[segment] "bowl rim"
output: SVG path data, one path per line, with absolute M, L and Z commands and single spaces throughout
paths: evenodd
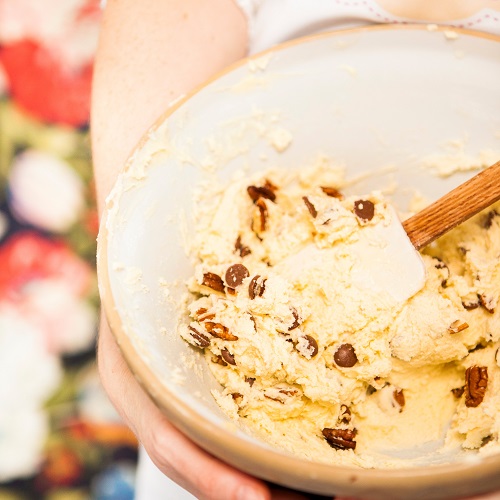
M 129 368 L 143 389 L 173 425 L 205 450 L 228 463 L 260 478 L 318 493 L 337 494 L 339 490 L 353 492 L 384 492 L 390 487 L 396 491 L 411 491 L 453 485 L 459 487 L 469 482 L 482 485 L 475 493 L 491 491 L 492 487 L 500 487 L 500 454 L 484 457 L 478 460 L 462 461 L 445 464 L 388 469 L 366 469 L 360 467 L 313 462 L 247 441 L 205 419 L 201 419 L 197 412 L 181 400 L 161 382 L 150 367 L 136 351 L 126 332 L 117 310 L 111 290 L 108 262 L 108 233 L 107 224 L 109 208 L 106 204 L 102 214 L 97 242 L 97 271 L 102 307 L 113 335 Z M 133 163 L 137 152 L 143 148 L 148 141 L 151 133 L 162 125 L 164 121 L 186 102 L 216 80 L 253 60 L 302 44 L 319 39 L 381 31 L 413 31 L 452 32 L 470 37 L 485 39 L 500 43 L 500 36 L 469 29 L 428 23 L 424 24 L 381 24 L 317 33 L 287 41 L 241 59 L 218 72 L 170 105 L 144 134 L 129 156 L 118 177 L 125 174 Z M 499 476 L 498 482 L 485 484 L 485 479 Z

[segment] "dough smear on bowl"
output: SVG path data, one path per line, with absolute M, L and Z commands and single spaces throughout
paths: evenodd
M 342 171 L 325 167 L 299 171 L 273 170 L 254 177 L 237 179 L 206 200 L 198 222 L 192 252 L 197 264 L 194 275 L 189 281 L 188 322 L 179 326 L 182 338 L 205 353 L 207 363 L 223 388 L 213 394 L 223 411 L 266 442 L 308 460 L 366 467 L 397 467 L 447 461 L 449 457 L 495 453 L 499 451 L 500 403 L 500 318 L 498 303 L 500 292 L 500 204 L 492 207 L 444 236 L 421 253 L 427 276 L 422 288 L 406 301 L 399 301 L 387 290 L 373 290 L 356 271 L 358 257 L 353 246 L 371 226 L 389 224 L 393 213 L 386 198 L 377 192 L 354 196 L 344 194 Z

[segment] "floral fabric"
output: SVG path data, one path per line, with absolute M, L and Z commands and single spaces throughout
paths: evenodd
M 95 364 L 95 343 L 99 308 L 95 267 L 95 250 L 98 225 L 92 177 L 88 127 L 91 77 L 101 12 L 97 0 L 0 0 L 0 498 L 95 499 L 132 499 L 137 451 L 135 438 L 119 419 L 100 386 Z

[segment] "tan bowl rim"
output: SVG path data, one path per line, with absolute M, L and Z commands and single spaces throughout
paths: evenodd
M 481 478 L 491 477 L 500 472 L 500 453 L 477 460 L 453 462 L 449 464 L 390 469 L 372 469 L 313 462 L 282 453 L 277 450 L 264 448 L 250 441 L 246 441 L 203 418 L 161 383 L 153 371 L 135 350 L 124 329 L 111 292 L 107 258 L 108 234 L 106 227 L 107 211 L 105 207 L 99 230 L 97 254 L 97 269 L 102 305 L 113 335 L 130 369 L 140 384 L 166 416 L 169 421 L 204 449 L 225 461 L 229 458 L 232 464 L 244 464 L 245 471 L 265 479 L 278 482 L 285 476 L 287 485 L 321 483 L 323 493 L 329 484 L 333 490 L 345 487 L 352 492 L 354 488 L 384 491 L 390 486 L 401 489 L 430 488 L 448 484 L 457 484 L 457 480 L 462 484 Z M 429 24 L 387 24 L 318 33 L 285 42 L 266 50 L 239 60 L 213 76 L 177 101 L 162 114 L 144 135 L 130 156 L 122 172 L 126 172 L 133 161 L 135 153 L 145 145 L 151 132 L 156 129 L 171 115 L 189 99 L 214 81 L 253 60 L 301 44 L 318 39 L 377 31 L 416 30 L 438 32 L 454 31 L 458 34 L 500 42 L 500 36 L 467 29 Z M 484 491 L 489 489 L 486 485 Z

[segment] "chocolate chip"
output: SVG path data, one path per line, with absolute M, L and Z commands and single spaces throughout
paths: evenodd
M 315 338 L 309 335 L 305 335 L 304 337 L 307 341 L 308 342 L 307 351 L 311 353 L 310 356 L 311 358 L 316 356 L 318 353 L 318 344 Z
M 238 252 L 240 256 L 242 258 L 250 254 L 251 254 L 251 249 L 248 247 L 242 244 L 241 237 L 239 235 L 235 243 L 235 252 Z
M 356 448 L 356 442 L 354 439 L 357 433 L 356 429 L 351 430 L 349 429 L 345 429 L 323 428 L 322 433 L 328 443 L 331 447 L 339 450 L 354 449 Z
M 310 201 L 305 195 L 303 198 L 302 198 L 309 212 L 313 218 L 316 218 L 317 216 L 317 211 L 313 204 Z
M 188 326 L 190 334 L 193 339 L 196 346 L 203 348 L 208 347 L 210 344 L 210 339 L 206 336 L 191 326 Z
M 205 325 L 206 330 L 212 335 L 218 338 L 229 341 L 234 341 L 239 340 L 237 336 L 230 333 L 227 327 L 219 323 L 210 322 L 206 322 Z
M 248 290 L 250 299 L 254 299 L 257 297 L 261 297 L 263 294 L 265 290 L 265 285 L 266 279 L 261 280 L 261 276 L 257 275 L 252 278 L 252 279 L 249 285 L 249 286 Z
M 222 278 L 216 274 L 211 272 L 206 272 L 208 273 L 204 273 L 203 278 L 202 285 L 206 286 L 216 291 L 223 292 L 224 292 L 224 284 Z
M 488 374 L 487 367 L 472 366 L 472 367 L 467 368 L 465 375 L 465 403 L 466 407 L 477 407 L 483 401 L 487 387 L 488 381 Z
M 230 266 L 227 270 L 225 274 L 225 279 L 226 283 L 229 287 L 233 289 L 242 284 L 243 280 L 249 276 L 249 270 L 243 265 L 238 263 Z
M 353 367 L 358 361 L 354 348 L 351 344 L 346 343 L 341 345 L 337 350 L 334 355 L 334 360 L 337 365 L 341 367 Z
M 342 200 L 344 197 L 342 193 L 337 189 L 333 187 L 321 186 L 322 191 L 327 195 L 327 196 L 336 198 Z
M 226 362 L 231 365 L 236 366 L 236 361 L 235 363 L 234 355 L 229 352 L 226 348 L 223 348 L 221 351 L 221 355 L 225 362 Z
M 358 200 L 354 202 L 354 212 L 358 217 L 364 221 L 368 221 L 372 220 L 374 216 L 375 210 L 374 204 L 368 200 Z

